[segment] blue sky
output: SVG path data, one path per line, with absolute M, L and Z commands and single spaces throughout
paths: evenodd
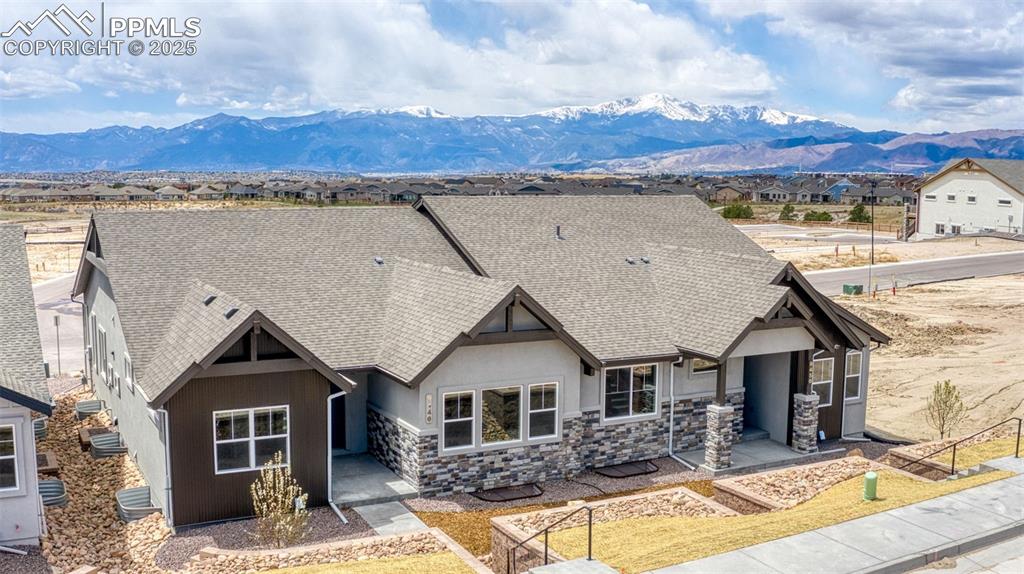
M 218 112 L 255 117 L 302 114 L 325 109 L 352 109 L 427 105 L 453 115 L 522 114 L 562 105 L 591 104 L 655 91 L 706 104 L 759 104 L 835 120 L 861 128 L 935 132 L 990 128 L 1024 128 L 1024 0 L 831 2 L 796 0 L 768 2 L 754 0 L 614 2 L 482 2 L 425 0 L 421 2 L 264 2 L 105 2 L 106 16 L 201 17 L 196 56 L 2 56 L 0 63 L 0 130 L 24 132 L 76 131 L 115 124 L 171 126 Z M 31 19 L 60 2 L 5 2 L 0 25 L 6 31 L 16 19 Z M 99 2 L 67 2 L 71 10 L 99 12 Z M 61 37 L 40 27 L 31 39 Z

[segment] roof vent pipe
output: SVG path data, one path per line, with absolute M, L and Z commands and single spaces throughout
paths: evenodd
M 561 233 L 561 225 L 556 225 L 555 228 L 555 239 L 558 240 L 564 240 L 565 238 Z
M 628 264 L 633 265 L 637 264 L 636 263 L 636 259 L 633 257 L 626 257 L 625 260 Z
M 374 264 L 378 266 L 382 266 L 384 265 L 384 261 L 383 257 L 379 256 L 375 256 L 374 259 Z
M 645 256 L 643 256 L 639 259 L 645 264 L 650 264 L 651 261 L 649 257 Z

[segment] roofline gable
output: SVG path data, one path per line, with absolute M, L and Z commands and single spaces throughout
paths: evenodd
M 963 158 L 963 159 L 943 169 L 914 188 L 913 193 L 920 193 L 924 187 L 934 182 L 960 167 L 966 163 L 970 167 L 983 171 L 996 179 L 1018 194 L 1024 195 L 1024 190 L 1018 188 L 990 170 L 980 163 L 974 158 Z M 977 158 L 984 160 L 985 158 Z

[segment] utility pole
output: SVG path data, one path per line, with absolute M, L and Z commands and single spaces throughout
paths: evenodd
M 873 277 L 873 271 L 875 247 L 875 232 L 874 228 L 875 220 L 874 216 L 875 196 L 875 191 L 877 183 L 873 178 L 871 184 L 870 201 L 871 205 L 870 210 L 870 243 L 871 241 L 870 249 L 869 274 L 868 289 L 870 293 L 874 294 Z
M 57 376 L 59 377 L 61 373 L 61 365 L 60 342 L 59 334 L 60 322 L 60 316 L 55 314 L 54 319 L 54 324 L 56 332 L 56 340 L 57 362 Z

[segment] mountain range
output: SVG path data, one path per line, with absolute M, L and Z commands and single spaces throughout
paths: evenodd
M 906 134 L 890 131 L 867 132 L 825 119 L 758 106 L 700 105 L 656 93 L 589 106 L 567 106 L 529 115 L 455 117 L 426 106 L 350 111 L 335 110 L 300 116 L 256 119 L 218 114 L 171 128 L 113 126 L 76 133 L 38 134 L 0 133 L 0 172 L 119 170 L 233 171 L 304 170 L 374 174 L 401 173 L 467 173 L 513 171 L 672 172 L 733 173 L 760 171 L 920 171 L 932 169 L 955 156 L 1024 158 L 1024 130 L 986 130 L 953 134 Z

